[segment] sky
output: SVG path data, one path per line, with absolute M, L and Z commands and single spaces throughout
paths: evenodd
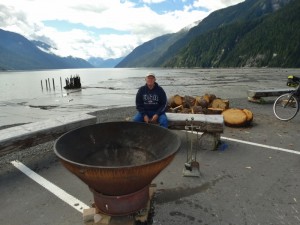
M 154 38 L 165 34 L 177 32 L 183 28 L 192 25 L 206 17 L 213 11 L 243 2 L 245 0 L 0 0 L 0 29 L 18 33 L 30 40 L 38 40 L 48 44 L 52 47 L 51 51 L 55 54 L 63 57 L 68 56 L 79 57 L 85 59 L 92 57 L 99 57 L 104 59 L 124 57 L 130 53 L 136 47 Z

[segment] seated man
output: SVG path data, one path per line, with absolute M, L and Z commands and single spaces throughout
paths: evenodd
M 168 120 L 165 112 L 167 105 L 167 99 L 166 94 L 162 87 L 160 87 L 156 81 L 156 76 L 152 73 L 148 73 L 145 79 L 146 83 L 144 86 L 140 87 L 136 95 L 136 104 L 137 114 L 134 116 L 133 121 L 138 122 L 155 123 L 159 123 L 163 127 L 168 128 Z

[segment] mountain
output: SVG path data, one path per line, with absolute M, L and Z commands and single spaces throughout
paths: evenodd
M 163 66 L 170 67 L 252 67 L 300 67 L 300 14 L 300 1 L 296 0 L 270 14 L 250 20 L 243 20 L 211 31 L 203 34 L 196 37 L 177 54 L 167 61 L 163 62 Z
M 128 55 L 118 64 L 115 66 L 120 68 L 125 67 L 150 67 L 156 63 L 156 59 L 164 54 L 168 49 L 171 46 L 179 40 L 181 39 L 188 33 L 189 29 L 199 23 L 199 21 L 198 21 L 193 24 L 183 29 L 176 33 L 171 34 L 167 34 L 153 39 L 153 40 L 146 42 L 136 48 Z
M 49 45 L 45 43 L 40 41 L 32 40 L 31 42 L 37 47 L 41 50 L 47 53 L 51 53 L 52 46 Z
M 246 0 L 246 1 L 214 12 L 201 21 L 197 26 L 192 27 L 189 31 L 184 33 L 172 43 L 169 43 L 166 48 L 161 48 L 171 37 L 178 35 L 177 33 L 162 36 L 152 40 L 138 47 L 123 60 L 117 67 L 140 67 L 144 66 L 153 67 L 192 67 L 199 66 L 203 67 L 214 66 L 228 66 L 232 59 L 228 58 L 226 62 L 219 63 L 215 63 L 221 57 L 223 42 L 230 42 L 230 46 L 225 46 L 227 55 L 232 49 L 232 45 L 236 38 L 241 41 L 245 34 L 251 31 L 255 31 L 255 27 L 262 23 L 269 17 L 289 4 L 295 3 L 295 0 Z M 154 45 L 149 54 L 149 45 L 164 37 L 168 36 L 164 43 L 160 43 L 160 47 Z M 145 61 L 145 55 L 151 55 L 151 62 L 146 65 L 137 60 L 143 58 Z M 249 37 L 245 45 L 250 46 L 256 46 Z M 201 63 L 196 63 L 191 61 L 198 61 L 199 55 L 199 50 L 203 56 Z M 268 26 L 276 26 L 277 21 L 273 19 Z M 284 46 L 286 41 L 282 41 L 281 46 Z M 235 53 L 231 57 L 238 57 Z M 202 47 L 194 49 L 198 45 Z M 235 64 L 236 67 L 242 64 Z M 248 49 L 252 53 L 252 48 Z M 207 59 L 206 55 L 211 55 Z M 256 31 L 263 32 L 261 29 Z M 251 66 L 251 63 L 246 64 Z M 233 36 L 235 34 L 239 36 Z M 146 50 L 148 46 L 148 52 Z M 300 16 L 294 15 L 295 17 Z M 271 35 L 269 39 L 273 36 Z M 190 53 L 185 53 L 187 51 Z
M 92 57 L 88 59 L 88 62 L 96 68 L 113 68 L 125 58 L 123 57 L 112 59 L 107 59 L 105 60 L 101 58 L 97 57 Z
M 56 55 L 48 53 L 44 51 L 48 47 L 44 42 L 44 47 L 41 42 L 34 42 L 30 41 L 21 35 L 13 32 L 5 31 L 0 28 L 0 70 L 25 70 L 48 69 L 54 69 L 77 68 L 90 68 L 94 67 L 89 63 L 81 58 L 70 57 L 60 57 Z M 44 50 L 40 50 L 43 48 Z

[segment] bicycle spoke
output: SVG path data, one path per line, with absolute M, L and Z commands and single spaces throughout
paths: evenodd
M 297 100 L 293 95 L 289 94 L 283 94 L 275 100 L 275 102 L 273 106 L 273 110 L 275 115 L 278 119 L 287 121 L 295 117 L 298 111 L 299 107 L 298 101 Z

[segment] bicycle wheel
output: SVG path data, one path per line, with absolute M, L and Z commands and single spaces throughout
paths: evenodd
M 294 96 L 289 93 L 288 94 L 284 94 L 278 97 L 275 101 L 273 107 L 273 111 L 276 117 L 280 120 L 286 121 L 290 120 L 295 117 L 299 109 L 299 104 L 297 100 Z

